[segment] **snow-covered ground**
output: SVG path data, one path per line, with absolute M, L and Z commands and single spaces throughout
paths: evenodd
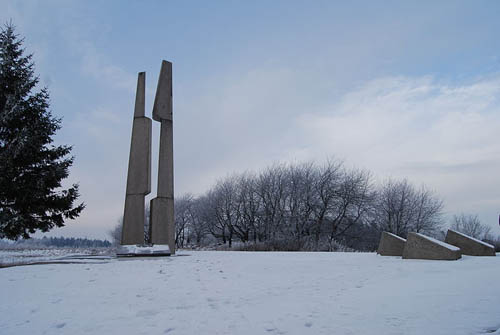
M 384 334 L 477 334 L 500 333 L 500 257 L 464 257 L 457 261 L 403 260 L 397 257 L 383 257 L 370 253 L 273 253 L 185 251 L 174 257 L 110 259 L 96 263 L 31 265 L 0 269 L 0 334 L 7 334 Z
M 46 248 L 38 248 L 22 249 L 18 248 L 12 249 L 0 249 L 0 268 L 8 266 L 24 264 L 31 264 L 43 262 L 63 262 L 67 263 L 72 262 L 80 262 L 80 256 L 89 255 L 98 256 L 96 255 L 106 256 L 113 252 L 113 249 L 109 248 L 63 248 L 50 247 Z

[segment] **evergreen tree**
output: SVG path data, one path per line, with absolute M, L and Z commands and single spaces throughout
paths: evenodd
M 64 219 L 75 219 L 84 208 L 84 204 L 74 205 L 79 195 L 77 183 L 66 189 L 61 189 L 61 181 L 69 176 L 69 168 L 73 162 L 73 157 L 69 156 L 72 146 L 54 146 L 52 137 L 60 127 L 61 120 L 52 116 L 49 110 L 49 95 L 46 87 L 35 93 L 39 79 L 34 74 L 34 66 L 31 55 L 24 56 L 23 41 L 16 35 L 12 24 L 7 24 L 0 34 L 0 238 L 16 239 L 20 237 L 29 238 L 31 234 L 38 230 L 45 232 L 55 227 L 64 226 Z

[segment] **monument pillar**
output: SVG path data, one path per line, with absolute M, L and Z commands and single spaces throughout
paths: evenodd
M 173 139 L 173 121 L 172 116 L 173 110 L 172 87 L 172 63 L 163 60 L 161 68 L 153 109 L 153 119 L 161 123 L 158 176 L 158 184 L 157 197 L 151 200 L 150 205 L 151 214 L 150 219 L 150 229 L 151 243 L 156 244 L 168 244 L 171 254 L 175 254 L 175 234 L 174 211 L 174 192 Z
M 151 135 L 152 123 L 150 118 L 145 117 L 145 72 L 140 72 L 138 77 L 135 106 L 131 140 L 127 180 L 125 206 L 124 211 L 122 233 L 121 244 L 124 245 L 144 244 L 145 203 L 145 196 L 151 192 Z

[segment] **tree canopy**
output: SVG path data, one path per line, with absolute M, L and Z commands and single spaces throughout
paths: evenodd
M 12 24 L 7 24 L 0 33 L 0 238 L 17 239 L 21 237 L 26 238 L 38 230 L 44 232 L 56 227 L 64 226 L 65 219 L 75 219 L 86 206 L 82 203 L 74 205 L 79 195 L 77 183 L 66 189 L 62 188 L 61 182 L 69 176 L 69 169 L 74 159 L 70 154 L 72 147 L 65 145 L 53 145 L 53 137 L 61 127 L 61 119 L 53 117 L 49 107 L 49 94 L 46 88 L 37 89 L 39 78 L 35 76 L 32 55 L 24 55 L 23 40 L 18 37 Z

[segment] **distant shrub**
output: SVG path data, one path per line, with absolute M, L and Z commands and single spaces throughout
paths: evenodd
M 326 239 L 322 240 L 317 243 L 311 239 L 303 239 L 299 240 L 295 239 L 286 239 L 282 238 L 282 239 L 271 240 L 262 242 L 250 243 L 252 242 L 235 245 L 232 250 L 241 251 L 313 251 L 317 251 L 350 252 L 355 250 L 348 247 L 334 240 L 329 243 Z M 231 250 L 227 248 L 219 250 Z
M 0 244 L 0 249 L 34 249 L 59 248 L 107 248 L 111 247 L 111 243 L 106 240 L 91 239 L 83 238 L 76 238 L 54 237 L 44 237 L 42 238 L 36 238 L 24 239 L 13 242 L 2 241 Z

